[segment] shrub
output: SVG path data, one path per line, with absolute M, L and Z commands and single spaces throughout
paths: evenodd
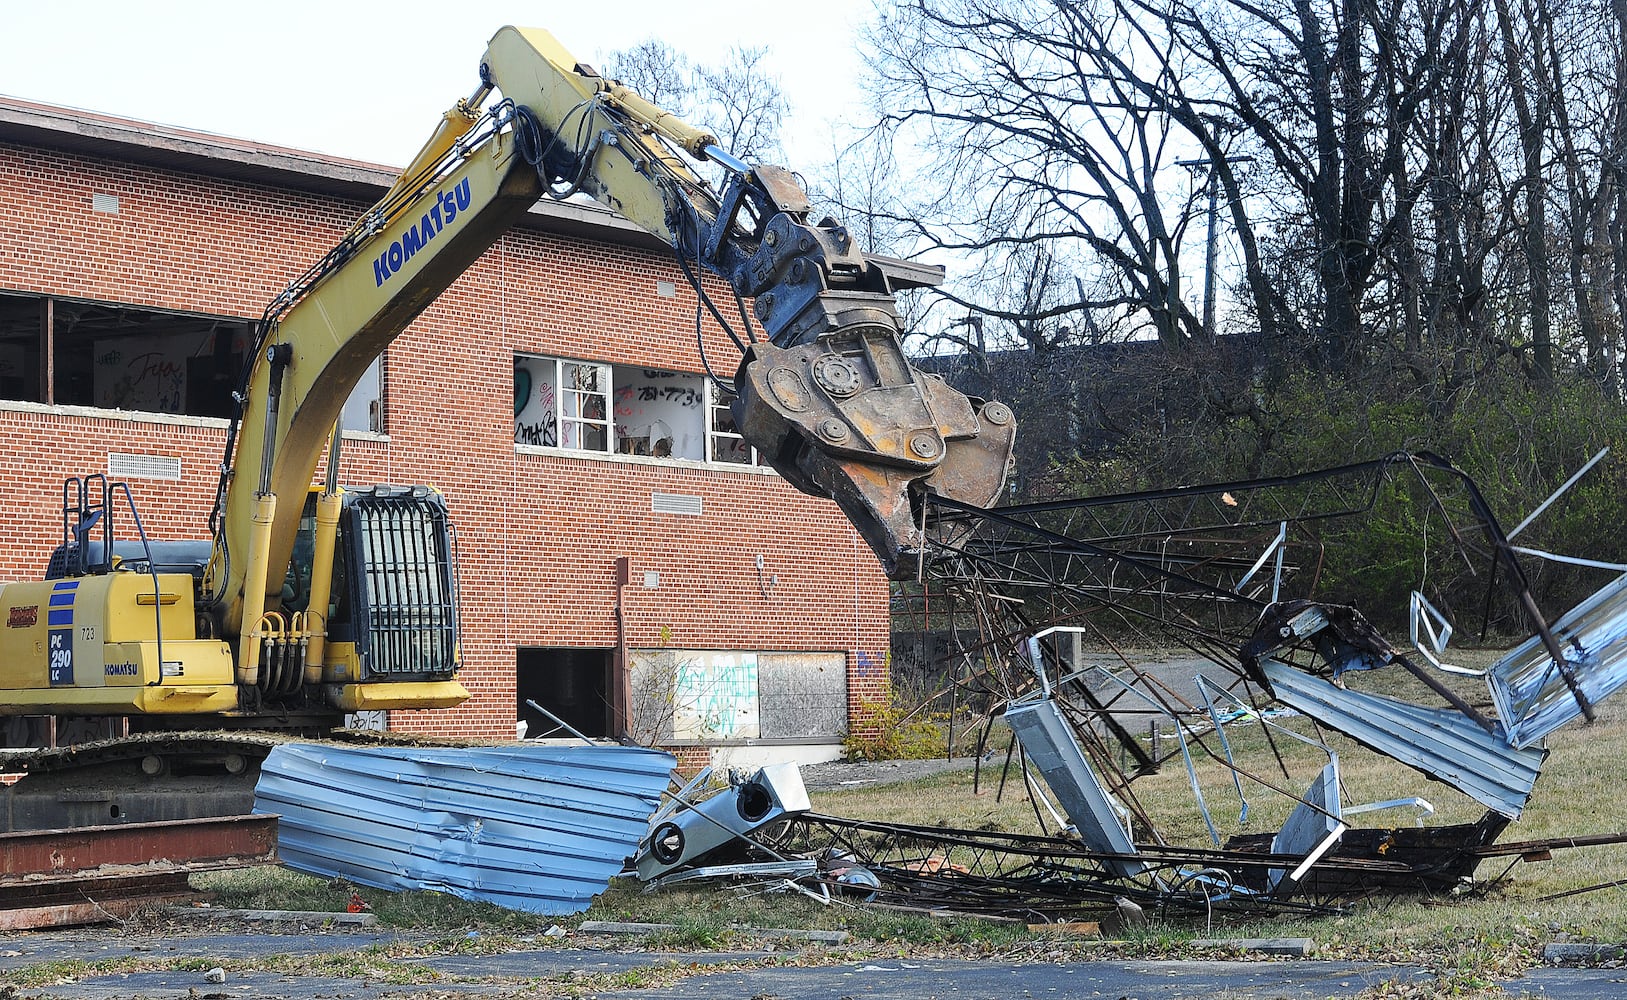
M 930 711 L 923 707 L 904 704 L 894 696 L 884 700 L 861 700 L 855 713 L 853 728 L 842 744 L 848 760 L 925 760 L 941 756 L 946 752 L 948 738 L 947 713 Z

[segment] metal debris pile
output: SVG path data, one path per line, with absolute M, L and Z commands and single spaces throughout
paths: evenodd
M 1420 452 L 1295 476 L 984 510 L 935 497 L 921 514 L 933 547 L 913 592 L 922 620 L 947 634 L 943 696 L 967 710 L 963 736 L 975 735 L 979 760 L 995 755 L 995 721 L 1011 733 L 1001 788 L 1015 763 L 1041 829 L 1033 834 L 855 820 L 815 814 L 795 764 L 715 777 L 709 770 L 672 792 L 670 754 L 628 746 L 470 748 L 277 746 L 263 765 L 254 809 L 282 816 L 277 842 L 285 863 L 387 889 L 434 888 L 547 914 L 581 911 L 631 856 L 635 875 L 652 888 L 722 878 L 811 895 L 1037 921 L 1272 912 L 1328 913 L 1373 894 L 1458 891 L 1486 859 L 1541 860 L 1557 849 L 1627 841 L 1616 833 L 1499 845 L 1528 802 L 1546 756 L 1545 738 L 1627 683 L 1627 567 L 1518 547 L 1499 525 L 1472 481 L 1441 458 Z M 1360 610 L 1319 597 L 1326 525 L 1363 514 L 1397 489 L 1408 489 L 1440 564 L 1467 572 L 1478 592 L 1443 582 L 1443 567 L 1407 598 L 1408 643 L 1392 643 Z M 1330 730 L 1485 807 L 1475 820 L 1426 826 L 1435 806 L 1407 789 L 1373 802 L 1353 802 Z M 1480 671 L 1449 663 L 1452 623 L 1437 604 L 1478 604 L 1528 628 L 1530 637 Z M 1526 570 L 1532 559 L 1609 577 L 1563 614 L 1545 615 Z M 1137 783 L 1162 771 L 1187 778 L 1196 822 L 1171 824 L 1165 801 L 1140 794 Z M 1202 829 L 1208 842 L 1193 843 L 1177 829 Z M 1211 803 L 1236 800 L 1235 820 Z M 1180 652 L 1178 670 L 1153 661 Z
M 1045 802 L 1054 819 L 1040 836 L 857 821 L 813 814 L 794 768 L 734 777 L 727 789 L 693 807 L 689 788 L 653 823 L 639 855 L 638 874 L 655 886 L 693 878 L 748 874 L 827 894 L 832 889 L 908 906 L 1052 920 L 1113 913 L 1127 904 L 1167 913 L 1330 911 L 1373 894 L 1454 891 L 1488 858 L 1539 860 L 1556 848 L 1627 841 L 1615 834 L 1499 846 L 1496 841 L 1525 807 L 1546 755 L 1543 738 L 1576 717 L 1594 718 L 1594 706 L 1627 681 L 1627 567 L 1518 547 L 1512 540 L 1559 495 L 1510 533 L 1501 528 L 1472 480 L 1437 455 L 1411 453 L 1302 475 L 991 509 L 933 498 L 924 514 L 936 546 L 914 591 L 922 622 L 949 634 L 944 695 L 967 709 L 982 752 L 990 752 L 996 718 L 1011 728 L 1026 786 Z M 1408 599 L 1408 644 L 1391 643 L 1358 609 L 1316 600 L 1323 526 L 1363 515 L 1399 481 L 1419 499 L 1443 563 L 1468 572 L 1485 593 L 1483 610 L 1509 608 L 1531 635 L 1483 671 L 1447 663 L 1452 624 L 1419 587 Z M 1322 730 L 1332 730 L 1482 804 L 1487 812 L 1473 822 L 1424 826 L 1434 807 L 1419 795 L 1349 803 L 1338 755 Z M 1184 846 L 1137 796 L 1135 781 L 1168 767 L 1185 769 L 1210 843 Z M 1525 567 L 1532 559 L 1610 575 L 1606 583 L 1566 612 L 1549 616 L 1540 608 Z M 1245 822 L 1258 800 L 1274 799 L 1286 817 L 1274 831 L 1224 830 L 1210 802 L 1217 770 Z M 1181 650 L 1197 676 L 1184 684 L 1137 658 L 1145 649 Z M 1420 692 L 1418 700 L 1361 689 L 1363 676 L 1402 671 L 1401 689 Z M 1237 748 L 1241 728 L 1268 754 L 1262 767 Z M 1285 725 L 1284 707 L 1310 724 Z M 1306 754 L 1321 762 L 1303 782 Z M 1432 579 L 1431 594 L 1454 593 Z

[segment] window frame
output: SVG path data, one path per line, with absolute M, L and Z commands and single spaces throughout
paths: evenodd
M 759 467 L 763 465 L 756 448 L 746 442 L 738 427 L 733 431 L 721 431 L 716 429 L 716 417 L 719 410 L 727 410 L 729 403 L 719 399 L 724 395 L 709 377 L 704 380 L 705 390 L 705 410 L 706 462 L 710 464 L 738 467 Z M 744 448 L 747 456 L 746 461 L 734 461 L 718 457 L 717 444 L 720 440 L 734 441 Z
M 714 429 L 714 417 L 717 410 L 728 406 L 723 394 L 705 374 L 630 363 L 604 362 L 516 349 L 512 352 L 516 369 L 520 362 L 551 365 L 554 395 L 551 417 L 554 422 L 554 444 L 540 444 L 519 440 L 519 415 L 531 407 L 529 401 L 516 413 L 514 447 L 562 453 L 572 456 L 589 456 L 665 464 L 686 464 L 718 469 L 772 471 L 755 448 L 748 444 L 740 433 Z M 618 450 L 616 434 L 616 371 L 618 367 L 657 370 L 699 379 L 702 385 L 702 397 L 699 415 L 703 440 L 703 459 L 625 453 Z M 603 428 L 604 448 L 590 448 L 565 444 L 567 424 Z M 589 394 L 603 400 L 605 419 L 567 414 L 566 397 L 568 392 L 578 397 Z M 566 382 L 566 365 L 598 368 L 600 375 L 600 390 L 571 389 Z M 717 444 L 731 441 L 738 442 L 749 454 L 749 461 L 733 461 L 717 458 Z
M 607 363 L 554 357 L 555 373 L 555 415 L 558 447 L 564 450 L 577 451 L 593 454 L 611 454 L 614 450 L 614 381 L 613 366 Z M 566 384 L 566 366 L 578 370 L 593 370 L 596 375 L 595 382 L 601 388 L 585 389 Z M 597 428 L 603 447 L 595 448 L 584 446 L 588 428 Z M 584 411 L 591 409 L 589 401 L 597 399 L 599 403 L 600 417 L 587 416 Z M 567 425 L 574 429 L 577 445 L 567 445 Z M 567 398 L 575 404 L 576 413 L 567 413 Z

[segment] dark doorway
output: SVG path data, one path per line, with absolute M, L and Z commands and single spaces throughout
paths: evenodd
M 526 738 L 569 738 L 571 733 L 526 704 L 532 699 L 584 735 L 591 737 L 607 737 L 610 730 L 610 671 L 613 651 L 606 649 L 522 647 L 516 649 L 517 719 L 526 723 Z

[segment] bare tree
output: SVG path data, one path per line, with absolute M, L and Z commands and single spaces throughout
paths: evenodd
M 734 46 L 722 63 L 714 67 L 698 65 L 666 43 L 653 37 L 625 50 L 613 51 L 605 61 L 607 75 L 624 83 L 657 104 L 717 136 L 721 146 L 750 163 L 781 157 L 779 126 L 790 110 L 777 76 L 772 73 L 767 47 Z
M 1198 343 L 1202 325 L 1189 303 L 1193 184 L 1184 168 L 1199 164 L 1215 178 L 1235 253 L 1228 332 L 1255 332 L 1266 349 L 1335 371 L 1404 371 L 1435 400 L 1449 400 L 1487 367 L 1508 359 L 1535 381 L 1564 365 L 1601 373 L 1620 364 L 1627 65 L 1627 0 L 1163 0 L 915 0 L 882 15 L 867 36 L 880 70 L 878 136 L 912 147 L 923 162 L 890 212 L 919 241 L 977 264 L 949 295 L 958 305 L 1014 323 L 1077 312 L 1096 313 L 1098 326 L 1150 332 L 1172 350 Z M 1048 301 L 1031 315 L 990 293 L 1010 290 L 1013 249 L 1036 245 L 1107 293 Z
M 1174 348 L 1200 334 L 1200 318 L 1184 297 L 1181 245 L 1190 206 L 1160 181 L 1160 172 L 1188 150 L 1172 142 L 1178 128 L 1167 108 L 1147 100 L 1141 80 L 1128 77 L 1105 56 L 1111 35 L 1137 35 L 1156 53 L 1162 42 L 1126 19 L 1099 20 L 1102 9 L 1071 5 L 952 0 L 899 7 L 868 33 L 869 44 L 877 50 L 879 133 L 921 151 L 929 162 L 898 182 L 911 188 L 894 210 L 894 221 L 913 227 L 913 238 L 978 263 L 973 280 L 945 294 L 994 318 L 1032 322 L 1088 308 L 1129 317 Z M 1034 316 L 995 301 L 986 293 L 1014 287 L 1012 265 L 1029 247 L 1073 270 L 1109 268 L 1115 280 L 1098 286 L 1107 294 L 1087 301 L 1052 299 Z
M 663 41 L 651 37 L 629 48 L 615 51 L 608 56 L 605 67 L 607 74 L 663 108 L 683 118 L 688 118 L 699 101 L 694 85 L 694 70 L 687 57 Z
M 736 46 L 730 48 L 728 58 L 718 67 L 697 67 L 695 76 L 707 98 L 707 123 L 736 156 L 749 162 L 776 160 L 783 157 L 779 136 L 779 126 L 789 113 L 789 106 L 776 76 L 772 75 L 767 48 Z

